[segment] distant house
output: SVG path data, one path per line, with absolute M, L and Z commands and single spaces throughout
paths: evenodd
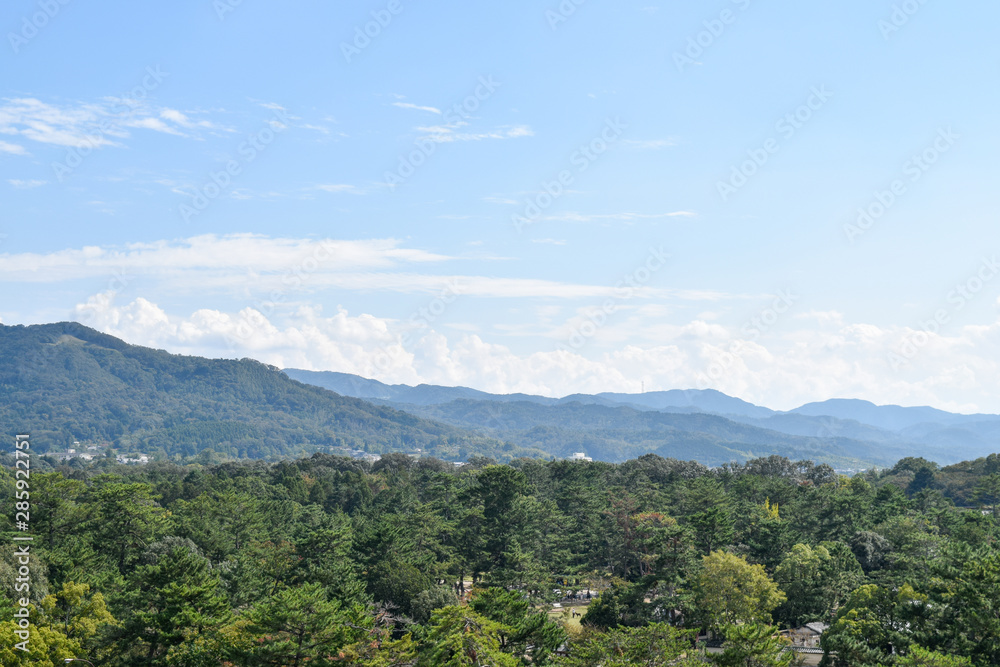
M 578 453 L 573 453 L 569 458 L 569 460 L 574 461 L 580 461 L 591 462 L 594 460 L 590 457 L 588 457 L 583 451 Z
M 70 448 L 63 452 L 53 452 L 52 455 L 61 461 L 67 461 L 75 458 L 79 458 L 86 461 L 92 461 L 96 454 L 79 452 L 74 448 Z M 80 443 L 73 443 L 78 445 Z
M 784 631 L 780 633 L 791 641 L 794 648 L 801 648 L 820 649 L 820 639 L 824 631 L 829 628 L 828 624 L 817 622 L 805 624 L 801 627 Z

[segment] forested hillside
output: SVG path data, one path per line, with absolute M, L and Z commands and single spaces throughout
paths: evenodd
M 559 398 L 521 394 L 491 394 L 465 387 L 391 385 L 345 373 L 284 369 L 294 379 L 425 417 L 507 439 L 520 445 L 538 447 L 561 457 L 576 447 L 601 460 L 620 461 L 649 452 L 680 458 L 694 458 L 708 464 L 774 454 L 824 461 L 845 469 L 890 463 L 907 456 L 923 457 L 945 463 L 955 463 L 988 455 L 1000 446 L 1000 415 L 951 413 L 927 407 L 878 406 L 863 400 L 834 399 L 780 412 L 711 390 L 679 389 L 631 394 L 615 393 L 575 394 Z
M 584 451 L 596 459 L 618 462 L 650 453 L 672 458 L 696 460 L 711 466 L 765 456 L 778 455 L 796 459 L 812 459 L 843 468 L 863 469 L 877 465 L 890 465 L 908 454 L 906 449 L 884 443 L 879 444 L 835 436 L 817 437 L 788 434 L 742 423 L 708 413 L 684 413 L 642 410 L 620 405 L 603 405 L 569 402 L 558 405 L 545 405 L 524 401 L 499 402 L 462 399 L 439 405 L 411 405 L 392 403 L 393 407 L 424 418 L 440 421 L 512 442 L 521 447 L 538 449 L 559 457 L 566 457 L 577 451 Z
M 504 460 L 520 455 L 538 455 L 476 434 L 290 380 L 284 373 L 253 360 L 214 360 L 170 354 L 164 351 L 134 346 L 73 322 L 29 327 L 0 325 L 0 422 L 31 433 L 39 451 L 64 449 L 74 441 L 112 446 L 127 451 L 140 451 L 163 458 L 190 457 L 208 449 L 230 458 L 285 458 L 335 447 L 363 449 L 372 452 L 423 450 L 444 458 L 463 459 L 471 455 L 489 455 Z
M 559 665 L 574 667 L 721 664 L 788 665 L 777 630 L 817 621 L 830 624 L 821 641 L 829 664 L 843 666 L 1000 665 L 1000 528 L 994 506 L 1000 498 L 1000 456 L 942 469 L 922 459 L 906 459 L 885 472 L 843 478 L 827 466 L 772 457 L 715 469 L 651 455 L 619 464 L 519 459 L 504 467 L 479 458 L 458 469 L 446 462 L 391 454 L 374 464 L 320 454 L 291 463 L 236 462 L 210 467 L 158 463 L 142 467 L 43 470 L 35 457 L 31 477 L 31 621 L 35 628 L 29 655 L 14 649 L 13 500 L 17 491 L 10 453 L 0 457 L 0 527 L 5 535 L 0 571 L 0 665 L 61 665 L 64 658 L 82 657 L 99 666 L 248 667 L 252 666 Z M 707 630 L 724 641 L 725 653 L 705 657 L 694 638 Z M 553 600 L 562 600 L 568 611 L 549 611 Z

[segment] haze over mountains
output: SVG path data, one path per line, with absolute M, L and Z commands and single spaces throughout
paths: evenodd
M 844 466 L 861 462 L 885 464 L 907 456 L 922 456 L 945 464 L 983 456 L 1000 450 L 1000 415 L 962 415 L 926 407 L 879 406 L 858 399 L 833 399 L 782 412 L 752 404 L 714 390 L 674 390 L 631 394 L 611 393 L 570 395 L 559 399 L 525 394 L 497 395 L 463 387 L 389 385 L 350 374 L 285 369 L 290 378 L 386 405 L 417 415 L 476 430 L 564 455 L 574 442 L 596 458 L 619 460 L 651 451 L 668 456 L 660 450 L 681 447 L 703 462 L 728 454 L 762 455 L 763 448 L 782 449 L 789 458 L 802 455 Z M 686 445 L 667 435 L 672 430 L 705 435 L 701 442 L 689 437 Z
M 519 394 L 501 396 L 462 387 L 388 385 L 353 375 L 277 369 L 253 360 L 209 360 L 135 346 L 77 323 L 0 327 L 0 417 L 9 432 L 29 430 L 42 451 L 59 451 L 75 441 L 176 459 L 212 452 L 224 457 L 282 459 L 321 451 L 416 452 L 456 461 L 483 454 L 504 461 L 521 456 L 566 457 L 581 450 L 597 460 L 618 462 L 648 454 L 715 465 L 773 455 L 796 460 L 809 459 L 847 471 L 879 465 L 885 467 L 906 456 L 920 456 L 944 464 L 974 459 L 1000 450 L 1000 415 L 957 415 L 930 408 L 878 407 L 864 401 L 832 400 L 781 413 L 713 391 L 675 390 L 634 395 L 609 393 L 552 398 Z

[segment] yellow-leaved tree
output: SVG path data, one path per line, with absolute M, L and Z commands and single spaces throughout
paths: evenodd
M 702 559 L 702 570 L 697 583 L 697 605 L 707 627 L 716 632 L 726 627 L 744 623 L 770 624 L 772 611 L 787 599 L 776 583 L 768 576 L 763 566 L 751 564 L 739 556 L 722 551 L 714 551 Z

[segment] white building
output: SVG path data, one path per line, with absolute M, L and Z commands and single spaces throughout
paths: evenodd
M 573 453 L 569 459 L 569 460 L 574 461 L 582 461 L 591 462 L 594 460 L 590 457 L 586 456 L 586 454 L 582 452 L 577 453 Z
M 149 457 L 144 454 L 139 454 L 138 456 L 133 458 L 120 455 L 116 457 L 116 462 L 120 464 L 136 464 L 143 465 L 149 463 Z

